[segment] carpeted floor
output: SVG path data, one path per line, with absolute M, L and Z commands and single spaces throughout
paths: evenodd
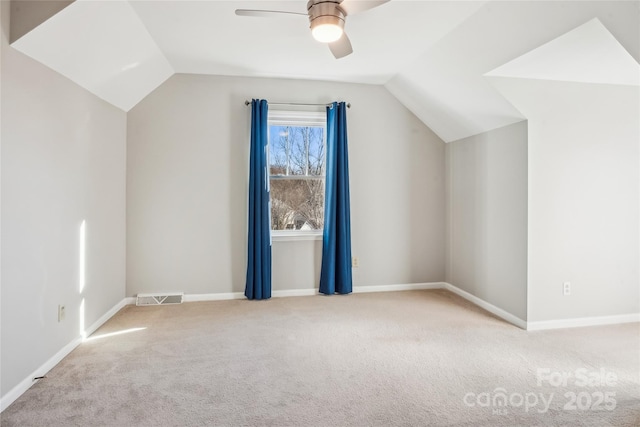
M 640 324 L 525 332 L 494 317 L 445 290 L 357 294 L 347 296 L 279 298 L 261 302 L 241 300 L 197 303 L 158 307 L 127 306 L 1 414 L 1 426 L 458 426 L 640 426 Z

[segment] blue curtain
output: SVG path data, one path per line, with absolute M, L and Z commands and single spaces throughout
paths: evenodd
M 350 208 L 346 111 L 345 102 L 335 103 L 327 107 L 327 150 L 326 173 L 325 204 L 322 262 L 319 292 L 329 295 L 336 293 L 347 294 L 352 292 L 351 240 L 350 229 Z
M 248 235 L 248 259 L 246 280 L 245 295 L 248 299 L 267 299 L 271 297 L 271 250 L 269 188 L 267 156 L 268 130 L 268 105 L 266 100 L 254 100 L 252 102 L 250 165 L 249 190 Z

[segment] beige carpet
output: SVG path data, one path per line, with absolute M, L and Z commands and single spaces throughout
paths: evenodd
M 243 300 L 195 303 L 160 307 L 126 307 L 1 414 L 1 427 L 16 426 L 502 426 L 640 426 L 640 324 L 632 324 L 527 333 L 496 318 L 448 292 L 439 290 L 308 297 L 282 298 L 259 302 Z M 146 328 L 118 335 L 100 336 L 134 328 Z M 508 398 L 505 404 L 494 396 L 501 392 Z M 567 379 L 564 384 L 554 382 L 564 375 Z

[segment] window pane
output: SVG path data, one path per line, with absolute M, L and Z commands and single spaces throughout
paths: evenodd
M 325 160 L 323 128 L 315 127 L 311 129 L 311 133 L 309 141 L 309 154 L 308 158 L 309 164 L 309 169 L 308 174 L 315 176 L 324 176 L 324 164 Z
M 322 230 L 324 214 L 324 179 L 271 179 L 270 184 L 272 230 Z
M 283 126 L 269 126 L 269 152 L 270 174 L 273 175 L 287 175 L 287 151 L 289 136 L 289 127 Z
M 324 176 L 324 131 L 322 127 L 308 126 L 287 126 L 271 125 L 269 129 L 270 161 L 270 174 L 275 175 L 281 175 Z
M 307 158 L 306 144 L 308 139 L 309 127 L 291 127 L 290 148 L 290 175 L 305 175 L 306 173 L 305 167 L 306 167 Z
M 325 155 L 324 126 L 325 118 L 323 113 L 311 114 L 307 112 L 277 112 L 270 112 L 269 137 L 270 190 L 271 206 L 272 230 L 281 230 L 322 231 L 324 223 L 324 191 Z

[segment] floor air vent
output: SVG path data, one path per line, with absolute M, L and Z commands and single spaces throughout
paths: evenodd
M 138 294 L 136 300 L 136 306 L 162 305 L 175 304 L 179 304 L 183 302 L 183 298 L 184 294 L 180 292 L 181 293 L 152 293 Z

